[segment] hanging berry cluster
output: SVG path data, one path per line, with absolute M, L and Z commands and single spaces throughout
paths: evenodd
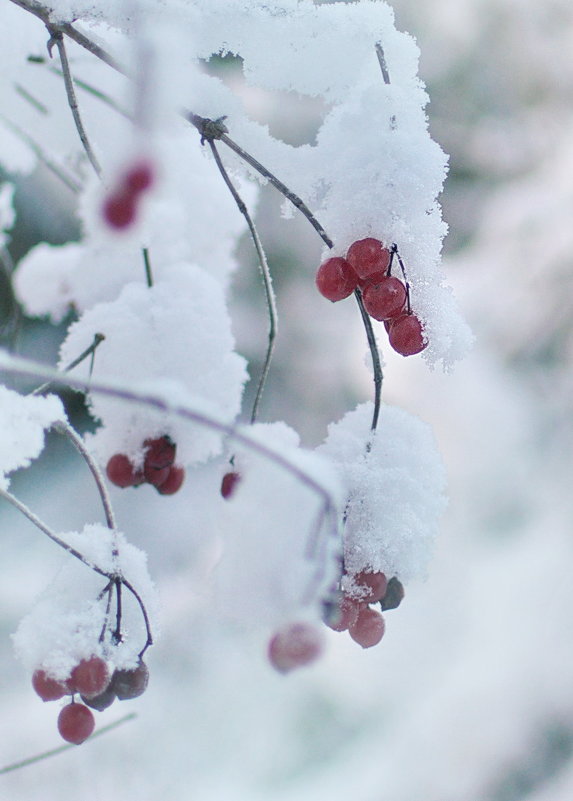
M 122 488 L 139 486 L 144 483 L 148 483 L 155 487 L 161 495 L 171 495 L 177 492 L 182 486 L 185 476 L 184 468 L 175 465 L 176 446 L 167 435 L 152 439 L 146 439 L 143 444 L 145 455 L 142 468 L 136 468 L 125 454 L 116 454 L 109 459 L 106 468 L 106 472 L 110 481 L 117 486 Z
M 361 292 L 365 310 L 375 320 L 384 322 L 392 349 L 404 356 L 414 355 L 426 348 L 421 322 L 411 310 L 409 285 L 405 278 L 403 265 L 395 245 L 389 249 L 379 240 L 372 237 L 354 241 L 344 257 L 331 257 L 321 264 L 316 274 L 316 285 L 322 295 L 333 302 L 341 300 L 357 291 Z M 390 273 L 395 259 L 399 262 L 404 278 L 404 282 Z
M 352 639 L 364 648 L 372 647 L 380 642 L 385 632 L 384 616 L 370 605 L 379 603 L 382 611 L 398 608 L 404 596 L 404 587 L 397 577 L 392 577 L 389 581 L 383 572 L 362 571 L 351 577 L 344 575 L 342 582 L 343 588 L 336 604 L 330 605 L 326 608 L 325 623 L 336 632 L 348 631 Z
M 101 711 L 109 707 L 115 699 L 124 700 L 135 698 L 143 694 L 147 687 L 149 675 L 147 666 L 141 659 L 134 669 L 115 669 L 112 673 L 107 662 L 100 657 L 93 655 L 88 659 L 83 659 L 72 669 L 68 679 L 59 680 L 52 677 L 42 668 L 35 670 L 32 679 L 32 686 L 43 701 L 54 701 L 71 694 L 71 702 L 62 708 L 58 717 L 58 730 L 63 739 L 74 744 L 81 744 L 91 735 L 95 727 L 95 720 L 90 708 Z M 75 694 L 80 695 L 82 703 L 76 701 Z

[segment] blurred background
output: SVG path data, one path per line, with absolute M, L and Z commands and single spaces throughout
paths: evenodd
M 146 696 L 125 706 L 139 717 L 82 747 L 0 777 L 0 797 L 29 801 L 69 799 L 209 801 L 337 801 L 349 796 L 358 801 L 564 801 L 573 797 L 573 436 L 573 7 L 568 0 L 430 0 L 394 0 L 397 27 L 414 35 L 421 49 L 420 74 L 432 99 L 428 111 L 431 134 L 450 156 L 450 172 L 441 203 L 451 230 L 444 247 L 446 272 L 477 338 L 472 354 L 450 374 L 429 371 L 421 359 L 406 360 L 385 351 L 384 399 L 431 423 L 448 470 L 450 502 L 427 581 L 409 586 L 401 609 L 388 614 L 387 632 L 380 646 L 364 652 L 344 635 L 329 634 L 329 655 L 313 668 L 285 678 L 267 670 L 261 643 L 210 623 L 208 601 L 192 581 L 206 557 L 182 520 L 180 504 L 197 511 L 192 531 L 209 522 L 200 500 L 205 482 L 215 481 L 219 464 L 207 468 L 201 481 L 173 500 L 173 518 L 149 487 L 138 510 L 118 491 L 114 495 L 118 516 L 139 532 L 162 598 L 164 631 L 149 660 L 152 676 Z M 327 423 L 372 394 L 361 323 L 352 304 L 326 304 L 307 287 L 321 256 L 320 242 L 305 221 L 280 219 L 280 200 L 267 188 L 261 193 L 258 221 L 274 275 L 282 326 L 261 418 L 287 420 L 311 447 L 323 441 Z M 0 588 L 0 718 L 0 767 L 59 745 L 52 706 L 39 704 L 11 650 L 10 635 L 60 562 L 60 555 L 11 509 L 0 508 L 3 560 Z M 56 528 L 70 530 L 100 516 L 96 498 L 67 445 L 53 438 L 41 459 L 13 481 L 14 491 Z M 17 183 L 17 222 L 8 248 L 16 262 L 36 240 L 62 242 L 74 237 L 73 203 L 42 169 Z M 256 266 L 246 237 L 238 250 L 243 265 L 232 285 L 237 348 L 256 364 L 267 325 Z M 311 141 L 324 108 L 310 102 L 245 89 L 254 115 L 292 145 Z M 5 342 L 17 335 L 18 349 L 41 360 L 53 360 L 65 329 L 14 318 L 4 306 Z M 79 397 L 68 396 L 70 414 L 83 431 L 89 424 Z M 237 63 L 214 64 L 240 85 Z

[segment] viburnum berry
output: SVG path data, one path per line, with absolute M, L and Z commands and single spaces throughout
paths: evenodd
M 140 661 L 137 667 L 133 669 L 116 669 L 112 677 L 111 686 L 115 694 L 119 700 L 125 700 L 138 697 L 144 693 L 147 687 L 149 679 L 149 670 L 144 662 Z
M 374 282 L 367 284 L 363 291 L 363 296 L 364 306 L 369 315 L 379 321 L 387 320 L 399 316 L 402 312 L 406 304 L 407 294 L 405 286 L 398 278 L 391 276 L 384 276 Z
M 341 595 L 339 601 L 329 613 L 325 621 L 328 626 L 333 630 L 339 632 L 346 631 L 350 626 L 356 622 L 358 615 L 360 605 L 359 601 L 346 595 Z
M 119 230 L 127 228 L 133 223 L 136 217 L 137 209 L 136 199 L 133 193 L 123 190 L 111 194 L 105 199 L 102 209 L 103 218 L 110 227 Z
M 35 691 L 44 702 L 48 701 L 57 700 L 69 694 L 70 691 L 66 683 L 55 679 L 51 677 L 42 669 L 37 669 L 32 676 L 32 685 Z
M 390 263 L 390 251 L 386 248 L 380 240 L 373 238 L 366 238 L 354 242 L 347 251 L 346 258 L 354 270 L 360 282 L 364 282 L 384 277 Z
M 168 436 L 165 435 L 154 439 L 146 439 L 143 444 L 146 449 L 144 460 L 144 467 L 159 470 L 171 467 L 174 463 L 176 451 L 176 446 Z
M 88 659 L 83 659 L 72 669 L 68 685 L 72 691 L 77 692 L 88 698 L 92 698 L 100 694 L 108 687 L 111 677 L 108 666 L 104 660 L 99 657 L 94 655 Z
M 102 711 L 109 707 L 113 703 L 116 698 L 116 694 L 110 683 L 110 684 L 104 691 L 93 697 L 88 697 L 84 695 L 81 695 L 82 701 L 88 706 L 98 711 Z
M 323 651 L 324 640 L 321 631 L 315 626 L 305 622 L 298 622 L 286 625 L 272 636 L 268 646 L 268 656 L 271 663 L 276 670 L 282 673 L 286 673 L 298 667 L 310 664 L 320 657 Z
M 427 344 L 424 340 L 421 322 L 414 314 L 404 314 L 392 320 L 389 330 L 389 340 L 390 344 L 394 350 L 404 356 L 414 355 L 424 350 Z
M 134 195 L 138 195 L 149 189 L 153 185 L 155 178 L 154 168 L 150 162 L 142 160 L 127 169 L 123 177 L 122 184 L 126 192 Z
M 140 485 L 145 479 L 143 471 L 135 469 L 133 465 L 126 455 L 122 454 L 116 454 L 109 459 L 106 468 L 106 473 L 110 481 L 115 485 L 122 488 Z
M 352 639 L 364 648 L 369 648 L 379 643 L 383 636 L 385 631 L 385 622 L 383 617 L 380 613 L 366 605 L 360 607 L 356 621 L 349 627 L 349 632 Z
M 76 702 L 72 702 L 61 709 L 58 718 L 58 730 L 63 739 L 74 744 L 81 744 L 91 735 L 95 727 L 95 720 L 91 711 L 85 706 Z
M 324 297 L 334 302 L 341 300 L 349 296 L 356 288 L 358 284 L 358 277 L 352 267 L 346 259 L 339 257 L 332 257 L 323 262 L 318 269 L 316 276 L 316 284 L 319 291 Z
M 223 498 L 228 499 L 234 493 L 235 489 L 241 478 L 240 474 L 235 471 L 230 471 L 225 474 L 222 479 L 220 491 Z
M 353 582 L 355 586 L 360 594 L 360 600 L 366 603 L 371 603 L 379 601 L 385 596 L 388 584 L 386 576 L 383 572 L 377 571 L 361 571 L 353 576 Z
M 145 463 L 143 472 L 146 482 L 158 488 L 159 488 L 164 484 L 168 477 L 170 472 L 171 467 L 157 468 L 151 467 Z
M 171 495 L 176 493 L 181 487 L 185 478 L 185 469 L 179 466 L 173 465 L 168 469 L 168 476 L 160 485 L 156 485 L 158 492 L 163 495 Z

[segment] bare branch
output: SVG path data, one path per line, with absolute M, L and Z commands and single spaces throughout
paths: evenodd
M 48 44 L 48 48 L 51 57 L 51 47 L 54 42 L 58 49 L 59 54 L 62 67 L 62 71 L 68 102 L 80 140 L 87 156 L 97 176 L 101 179 L 102 175 L 101 167 L 96 157 L 84 127 L 79 110 L 72 77 L 63 36 L 61 32 L 53 27 L 52 25 L 48 25 L 48 30 L 51 34 L 51 38 Z
M 268 342 L 266 354 L 253 405 L 250 421 L 252 425 L 257 417 L 258 409 L 270 367 L 277 332 L 278 320 L 275 295 L 272 286 L 272 281 L 265 253 L 256 228 L 245 204 L 232 182 L 224 166 L 214 141 L 210 138 L 208 142 L 219 170 L 241 213 L 245 218 L 256 250 L 264 286 L 269 320 Z

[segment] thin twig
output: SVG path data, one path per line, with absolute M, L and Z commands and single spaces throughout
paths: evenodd
M 84 126 L 80 114 L 65 45 L 63 35 L 61 31 L 48 24 L 48 30 L 51 35 L 51 38 L 48 44 L 48 51 L 51 57 L 51 48 L 54 43 L 58 49 L 62 68 L 63 76 L 68 102 L 80 140 L 87 156 L 97 176 L 101 179 L 102 175 L 102 170 L 89 140 Z
M 101 333 L 95 333 L 92 344 L 87 348 L 77 357 L 64 368 L 64 372 L 69 372 L 79 364 L 86 358 L 91 355 L 92 359 L 90 367 L 90 378 L 93 367 L 93 360 L 95 351 L 100 344 L 105 340 L 105 336 Z M 34 395 L 38 395 L 44 392 L 47 388 L 51 386 L 52 382 L 48 381 L 38 387 L 29 394 Z
M 17 509 L 54 542 L 88 567 L 97 573 L 109 579 L 113 578 L 114 575 L 100 568 L 91 562 L 78 551 L 59 537 L 22 502 L 9 492 L 0 487 L 0 495 Z
M 269 321 L 268 340 L 266 353 L 254 401 L 250 421 L 252 425 L 256 421 L 258 410 L 264 387 L 269 371 L 272 358 L 278 325 L 278 319 L 275 296 L 272 286 L 272 281 L 265 253 L 256 228 L 246 206 L 231 180 L 213 140 L 209 138 L 208 142 L 218 168 L 228 188 L 231 193 L 240 212 L 246 220 L 257 255 L 264 286 Z
M 377 42 L 375 46 L 376 52 L 381 70 L 383 78 L 385 84 L 390 85 L 390 78 L 388 70 L 385 56 L 384 51 L 380 42 Z
M 17 125 L 0 113 L 0 119 L 6 127 L 14 133 L 19 138 L 26 143 L 40 161 L 72 191 L 76 194 L 81 191 L 82 185 L 71 176 L 67 174 L 63 168 L 46 155 L 41 146 L 31 137 Z
M 127 70 L 123 67 L 106 51 L 101 47 L 96 44 L 84 34 L 75 28 L 69 23 L 62 23 L 57 26 L 57 29 L 88 51 L 117 71 L 129 77 Z M 31 13 L 43 22 L 46 26 L 53 25 L 51 18 L 51 9 L 36 0 L 10 0 L 16 5 Z
M 22 768 L 27 767 L 38 762 L 77 747 L 73 744 L 66 744 L 42 753 L 38 755 L 11 764 L 0 769 L 0 776 Z M 90 741 L 97 737 L 107 733 L 112 730 L 129 721 L 133 720 L 138 717 L 136 713 L 129 713 L 123 717 L 95 731 L 89 738 Z
M 381 391 L 383 376 L 378 348 L 370 317 L 364 307 L 362 296 L 360 290 L 356 289 L 354 293 L 361 315 L 366 332 L 373 365 L 374 383 L 375 390 L 374 411 L 370 430 L 375 431 L 377 427 L 380 409 L 381 397 Z
M 217 138 L 225 144 L 265 178 L 286 198 L 304 215 L 317 232 L 321 238 L 329 248 L 333 248 L 333 242 L 327 234 L 320 223 L 302 200 L 262 164 L 236 143 L 227 135 L 227 129 L 220 125 L 222 120 L 213 121 L 188 111 L 185 116 L 194 126 L 205 140 L 210 141 Z M 219 132 L 215 133 L 213 125 L 219 124 Z
M 145 272 L 147 285 L 150 289 L 153 285 L 153 281 L 151 265 L 148 248 L 144 247 L 142 250 L 144 262 Z
M 54 430 L 68 438 L 83 458 L 88 466 L 95 480 L 100 496 L 104 510 L 107 525 L 110 530 L 116 531 L 116 523 L 108 491 L 101 470 L 89 451 L 86 447 L 82 437 L 78 435 L 74 428 L 68 423 L 64 421 L 57 421 L 51 426 Z M 114 545 L 114 556 L 117 557 L 117 549 Z

